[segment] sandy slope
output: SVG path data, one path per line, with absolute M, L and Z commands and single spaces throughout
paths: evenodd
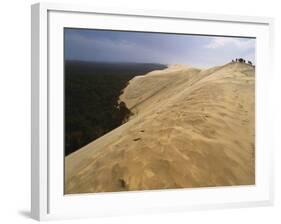
M 255 140 L 255 116 L 254 111 L 255 105 L 254 98 L 255 72 L 252 66 L 239 63 L 231 63 L 223 66 L 201 71 L 191 67 L 176 65 L 161 71 L 153 71 L 144 76 L 133 78 L 120 97 L 134 113 L 128 122 L 86 146 L 66 157 L 65 164 L 66 177 L 65 182 L 65 193 L 77 193 L 171 188 L 255 184 L 254 160 Z

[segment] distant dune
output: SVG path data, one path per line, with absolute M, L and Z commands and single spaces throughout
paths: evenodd
M 77 151 L 67 156 L 65 160 L 65 193 L 111 192 L 116 191 L 199 187 L 240 185 L 250 185 L 255 184 L 255 71 L 253 66 L 242 63 L 230 63 L 225 65 L 203 70 L 181 65 L 171 66 L 164 70 L 153 71 L 143 76 L 137 76 L 131 79 L 120 98 L 134 114 L 130 118 L 128 122 Z

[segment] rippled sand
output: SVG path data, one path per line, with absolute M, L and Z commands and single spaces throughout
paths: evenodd
M 67 156 L 65 160 L 65 193 L 113 192 L 118 191 L 199 187 L 239 185 L 251 185 L 255 183 L 255 71 L 252 66 L 241 63 L 231 63 L 226 65 L 204 70 L 178 65 L 172 66 L 164 70 L 151 72 L 144 76 L 137 76 L 130 81 L 120 98 L 134 114 L 128 122 L 77 151 Z

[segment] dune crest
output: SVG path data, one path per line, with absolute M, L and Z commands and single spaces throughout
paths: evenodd
M 230 63 L 225 65 L 203 70 L 186 66 L 177 65 L 171 66 L 164 70 L 151 72 L 143 76 L 138 76 L 131 79 L 120 98 L 133 113 L 128 122 L 77 151 L 67 156 L 65 160 L 65 193 L 109 192 L 127 190 L 141 190 L 198 187 L 240 185 L 255 185 L 255 71 L 253 66 L 242 63 Z

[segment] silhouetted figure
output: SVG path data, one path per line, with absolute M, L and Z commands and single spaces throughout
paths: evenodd
M 252 62 L 250 61 L 247 62 L 249 63 L 247 64 L 252 65 Z
M 238 60 L 240 63 L 244 63 L 245 60 L 243 58 L 239 58 Z

